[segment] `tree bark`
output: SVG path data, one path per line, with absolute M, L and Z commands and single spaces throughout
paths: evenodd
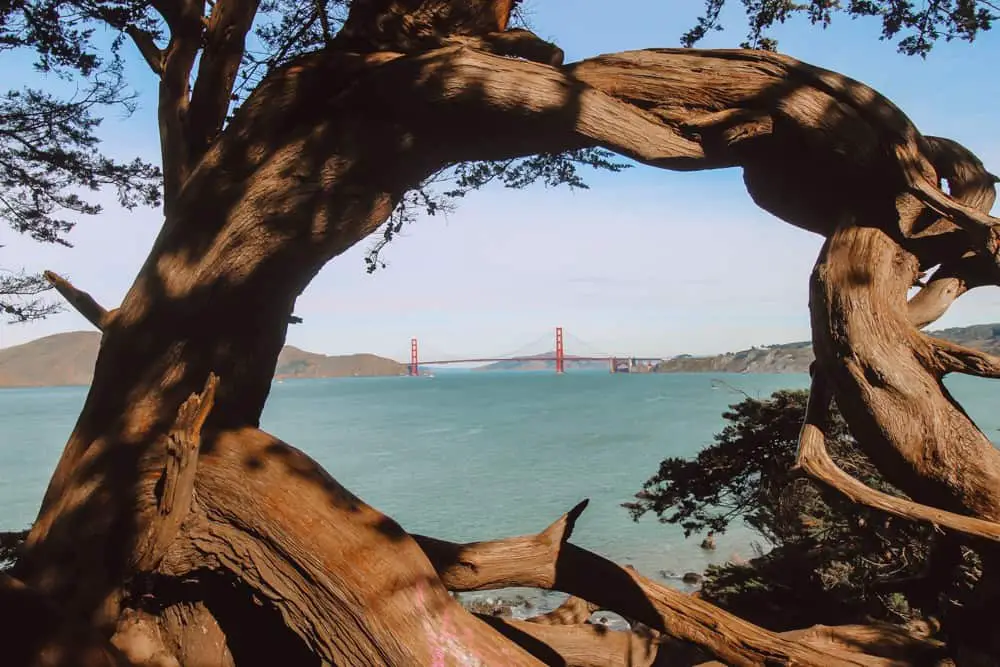
M 162 231 L 119 309 L 102 323 L 104 335 L 88 399 L 55 471 L 16 575 L 78 623 L 141 651 L 124 636 L 153 638 L 175 657 L 190 627 L 202 627 L 219 653 L 207 666 L 266 662 L 260 646 L 284 646 L 287 654 L 335 664 L 538 664 L 538 659 L 461 609 L 445 589 L 454 568 L 441 568 L 440 547 L 417 542 L 389 519 L 350 494 L 308 457 L 257 428 L 296 298 L 323 265 L 381 226 L 405 192 L 454 162 L 603 146 L 651 165 L 684 171 L 742 165 L 754 200 L 794 225 L 832 236 L 812 286 L 816 351 L 848 419 L 885 474 L 920 501 L 996 521 L 1000 508 L 1000 457 L 942 389 L 938 375 L 962 363 L 962 356 L 935 346 L 913 330 L 905 297 L 922 261 L 956 262 L 971 251 L 993 267 L 992 218 L 938 189 L 932 147 L 891 103 L 858 82 L 778 55 L 745 51 L 650 50 L 604 56 L 563 68 L 484 54 L 474 33 L 457 45 L 414 55 L 326 50 L 304 56 L 269 74 L 221 135 L 199 153 L 222 107 L 207 91 L 197 140 L 164 150 L 169 199 Z M 783 639 L 691 598 L 669 591 L 560 540 L 530 557 L 557 556 L 528 579 L 585 597 L 706 648 L 731 664 L 865 664 Z M 197 430 L 201 453 L 177 469 L 193 471 L 193 493 L 180 525 L 162 533 L 161 480 L 172 456 L 167 445 L 181 405 L 214 374 L 220 378 L 210 413 Z M 188 79 L 193 63 L 186 13 L 167 13 L 177 31 L 163 55 L 162 136 L 186 136 Z M 461 576 L 494 584 L 517 579 L 523 566 L 505 553 L 485 571 L 459 569 Z M 212 79 L 228 80 L 233 53 L 221 42 L 205 67 Z M 841 226 L 844 198 L 869 203 L 862 227 Z M 218 17 L 245 32 L 245 15 Z M 897 199 L 911 208 L 899 217 Z

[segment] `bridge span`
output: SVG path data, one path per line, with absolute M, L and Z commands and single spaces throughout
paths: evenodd
M 483 364 L 503 362 L 554 362 L 556 374 L 564 374 L 566 362 L 607 362 L 610 373 L 627 373 L 634 372 L 643 366 L 648 366 L 662 361 L 667 357 L 650 357 L 619 355 L 587 354 L 583 355 L 566 355 L 565 350 L 565 341 L 562 327 L 555 327 L 554 352 L 531 355 L 492 356 L 448 358 L 425 360 L 420 359 L 418 338 L 411 338 L 410 361 L 407 373 L 412 376 L 420 375 L 421 367 L 466 364 Z

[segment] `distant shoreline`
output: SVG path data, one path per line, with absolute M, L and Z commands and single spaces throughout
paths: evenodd
M 81 331 L 57 334 L 0 350 L 0 389 L 15 389 L 89 386 L 100 343 L 100 333 Z M 700 374 L 713 373 L 740 374 L 805 374 L 814 357 L 811 344 L 806 341 L 756 347 L 736 352 L 703 356 L 679 355 L 661 362 L 651 369 L 639 374 L 682 373 Z M 373 354 L 327 355 L 308 352 L 292 346 L 285 346 L 278 357 L 274 381 L 281 382 L 304 379 L 336 379 L 366 377 L 395 377 L 407 375 L 407 364 Z M 994 354 L 1000 354 L 1000 324 L 982 324 L 930 332 L 935 336 Z M 471 368 L 441 368 L 422 366 L 424 370 L 434 374 L 448 375 L 468 372 L 485 373 L 493 372 L 542 373 L 555 372 L 555 362 L 550 360 L 554 352 L 537 355 L 545 358 L 499 362 Z M 574 361 L 572 353 L 565 356 L 566 372 L 607 372 L 607 361 Z

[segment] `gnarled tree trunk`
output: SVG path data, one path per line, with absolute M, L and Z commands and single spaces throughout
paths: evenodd
M 942 310 L 940 297 L 921 316 L 908 314 L 905 293 L 917 265 L 949 264 L 948 298 L 992 280 L 957 271 L 972 256 L 994 276 L 992 221 L 979 201 L 956 202 L 937 187 L 941 158 L 898 109 L 864 85 L 779 55 L 748 51 L 649 50 L 609 55 L 562 67 L 559 49 L 479 15 L 498 3 L 467 2 L 464 15 L 441 13 L 457 2 L 420 2 L 356 3 L 354 10 L 438 19 L 431 33 L 365 33 L 372 16 L 359 16 L 343 39 L 270 73 L 222 133 L 198 132 L 183 151 L 165 144 L 168 201 L 163 229 L 121 307 L 108 312 L 80 297 L 104 332 L 94 380 L 81 415 L 55 472 L 15 575 L 34 593 L 55 603 L 65 614 L 47 641 L 58 643 L 64 626 L 75 625 L 112 642 L 134 664 L 235 665 L 273 664 L 276 652 L 288 664 L 391 665 L 526 665 L 580 658 L 580 647 L 652 660 L 656 645 L 633 637 L 609 642 L 591 628 L 491 625 L 465 612 L 447 592 L 467 585 L 454 568 L 471 564 L 471 572 L 492 586 L 520 582 L 566 590 L 692 643 L 734 665 L 880 665 L 874 658 L 827 650 L 771 633 L 660 587 L 566 543 L 567 526 L 517 544 L 537 560 L 516 560 L 510 550 L 473 550 L 413 536 L 342 487 L 305 454 L 259 430 L 259 420 L 295 299 L 323 265 L 380 227 L 406 192 L 434 173 L 457 162 L 601 146 L 660 168 L 689 170 L 742 166 L 754 200 L 792 224 L 830 237 L 813 289 L 817 354 L 849 422 L 885 473 L 916 499 L 995 521 L 1000 510 L 1000 458 L 948 397 L 933 373 L 956 369 L 966 353 L 929 344 L 910 323 Z M 187 56 L 179 39 L 165 54 L 161 102 L 186 80 L 170 74 Z M 163 134 L 190 111 L 161 103 Z M 195 89 L 190 107 L 206 115 L 217 104 Z M 202 64 L 208 74 L 225 80 L 227 67 Z M 580 583 L 602 572 L 611 578 L 596 586 Z M 169 15 L 172 29 L 186 25 L 184 15 Z M 225 15 L 244 32 L 251 22 Z M 845 222 L 843 201 L 859 216 Z M 496 55 L 530 55 L 541 63 Z

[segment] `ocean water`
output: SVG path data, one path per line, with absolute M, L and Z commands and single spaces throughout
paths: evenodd
M 619 504 L 630 499 L 666 456 L 694 456 L 723 426 L 722 411 L 745 394 L 765 397 L 778 388 L 806 388 L 808 380 L 805 375 L 693 374 L 617 375 L 596 372 L 544 373 L 482 373 L 464 372 L 417 378 L 373 378 L 287 381 L 273 386 L 262 427 L 310 454 L 344 485 L 411 531 L 456 541 L 482 540 L 540 531 L 585 497 L 591 503 L 578 522 L 572 541 L 623 564 L 630 563 L 649 576 L 677 584 L 674 577 L 735 556 L 751 557 L 755 535 L 740 525 L 718 538 L 715 552 L 703 551 L 698 536 L 685 540 L 680 529 L 647 518 L 635 524 Z M 0 389 L 0 529 L 18 529 L 32 522 L 50 475 L 84 400 L 86 388 Z M 1000 430 L 1000 384 L 959 376 L 947 384 L 991 438 Z

